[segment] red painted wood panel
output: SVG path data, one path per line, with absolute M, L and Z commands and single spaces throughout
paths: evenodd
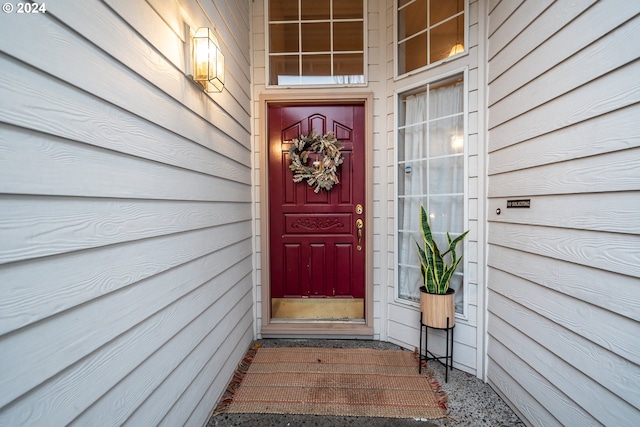
M 331 286 L 330 281 L 331 277 L 327 277 L 327 271 L 325 267 L 329 258 L 330 260 L 331 247 L 323 243 L 312 243 L 310 246 L 310 264 L 309 268 L 310 276 L 310 287 L 309 296 L 313 297 L 322 296 L 326 296 L 326 288 Z
M 359 282 L 361 279 L 353 277 L 359 272 L 356 269 L 354 272 L 353 259 L 354 246 L 350 244 L 337 244 L 335 253 L 336 272 L 335 296 L 348 296 L 353 294 L 352 285 L 353 282 Z
M 360 244 L 364 249 L 357 251 L 358 237 L 355 223 L 358 218 L 365 220 L 365 214 L 356 214 L 356 204 L 365 204 L 365 161 L 364 157 L 365 137 L 364 104 L 352 105 L 273 105 L 269 107 L 269 188 L 271 297 L 276 298 L 322 297 L 327 298 L 363 298 L 365 287 L 365 237 L 364 229 Z M 318 194 L 305 182 L 293 183 L 288 154 L 292 139 L 316 131 L 321 134 L 333 131 L 343 147 L 342 152 L 345 161 L 339 168 L 338 175 L 340 182 L 329 191 L 321 190 Z
M 302 277 L 300 273 L 301 267 L 300 263 L 302 258 L 301 253 L 301 246 L 298 244 L 284 244 L 283 249 L 284 255 L 281 259 L 284 268 L 283 275 L 284 278 L 283 285 L 290 285 L 282 290 L 284 294 L 297 294 L 298 286 L 305 277 Z

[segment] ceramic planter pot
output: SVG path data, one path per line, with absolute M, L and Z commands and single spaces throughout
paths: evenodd
M 420 304 L 422 315 L 422 322 L 426 325 L 433 328 L 439 328 L 443 329 L 447 328 L 447 318 L 449 318 L 449 329 L 455 325 L 455 291 L 451 288 L 444 294 L 435 294 L 427 293 L 425 287 L 420 287 Z

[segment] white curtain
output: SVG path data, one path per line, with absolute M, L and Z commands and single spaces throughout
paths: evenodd
M 419 289 L 422 281 L 414 238 L 421 243 L 419 216 L 420 205 L 424 206 L 427 211 L 434 234 L 441 248 L 446 246 L 446 231 L 459 235 L 463 230 L 463 182 L 464 176 L 463 139 L 463 85 L 461 82 L 405 97 L 405 126 L 399 138 L 399 181 L 398 192 L 399 214 L 399 273 L 399 298 L 419 300 Z M 462 307 L 462 276 L 460 274 L 452 280 L 452 285 L 457 291 L 457 306 Z
M 399 226 L 399 294 L 400 298 L 418 299 L 421 280 L 418 257 L 416 253 L 415 240 L 421 241 L 419 230 L 419 208 L 422 203 L 428 210 L 427 201 L 422 197 L 426 192 L 426 180 L 427 132 L 428 94 L 425 92 L 420 94 L 412 95 L 405 98 L 405 121 L 406 127 L 404 131 L 404 162 L 399 165 L 399 174 L 398 179 L 403 187 L 398 201 L 401 214 Z

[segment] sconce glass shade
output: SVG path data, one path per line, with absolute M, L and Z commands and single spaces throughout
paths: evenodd
M 220 49 L 216 38 L 209 28 L 199 28 L 196 32 L 193 38 L 193 78 L 202 84 L 207 92 L 221 92 L 224 85 L 224 57 Z

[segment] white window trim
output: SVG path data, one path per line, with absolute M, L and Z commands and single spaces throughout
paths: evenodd
M 436 67 L 438 66 L 469 55 L 469 0 L 464 0 L 464 43 L 465 51 L 455 55 L 410 71 L 402 74 L 398 74 L 398 46 L 399 42 L 398 37 L 398 0 L 394 0 L 394 12 L 393 17 L 394 23 L 393 27 L 394 55 L 394 81 L 402 80 L 403 79 Z
M 265 79 L 265 89 L 296 89 L 325 88 L 358 87 L 360 88 L 368 86 L 368 46 L 368 1 L 362 0 L 363 6 L 363 68 L 364 83 L 352 84 L 323 84 L 311 85 L 307 84 L 293 85 L 274 85 L 269 83 L 270 70 L 269 39 L 270 41 L 269 26 L 269 0 L 263 0 L 264 4 L 264 31 Z M 298 0 L 298 7 L 300 7 L 300 0 Z M 342 0 L 333 0 L 337 2 Z
M 460 74 L 463 74 L 463 113 L 464 135 L 463 166 L 464 173 L 463 188 L 463 219 L 464 229 L 469 229 L 469 150 L 468 146 L 469 138 L 468 119 L 469 115 L 468 94 L 468 67 L 465 66 L 413 84 L 399 88 L 394 91 L 394 157 L 394 215 L 395 219 L 394 224 L 394 302 L 401 305 L 419 309 L 420 303 L 404 299 L 399 297 L 398 269 L 399 261 L 398 239 L 399 233 L 398 178 L 398 130 L 400 126 L 398 110 L 400 96 L 404 93 Z M 469 238 L 465 238 L 463 242 L 465 255 L 462 260 L 464 272 L 463 277 L 463 309 L 462 313 L 455 312 L 456 319 L 467 321 L 469 317 Z

